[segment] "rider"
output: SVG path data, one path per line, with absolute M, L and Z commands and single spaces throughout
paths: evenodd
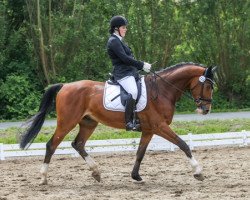
M 144 62 L 135 60 L 131 50 L 127 45 L 123 43 L 123 39 L 126 34 L 128 21 L 122 16 L 113 16 L 110 21 L 110 33 L 111 35 L 107 43 L 107 51 L 113 65 L 113 74 L 114 78 L 126 91 L 129 95 L 128 99 L 125 106 L 125 116 L 126 130 L 137 130 L 141 126 L 134 121 L 135 103 L 137 98 L 138 92 L 136 82 L 136 78 L 139 77 L 138 70 L 143 70 L 146 72 L 150 72 L 151 64 Z

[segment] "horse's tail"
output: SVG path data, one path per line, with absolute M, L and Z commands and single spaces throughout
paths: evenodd
M 53 104 L 53 102 L 56 96 L 58 91 L 63 87 L 63 84 L 55 84 L 48 88 L 48 89 L 44 94 L 41 101 L 38 113 L 30 119 L 27 122 L 27 129 L 22 133 L 21 134 L 20 147 L 21 149 L 28 148 L 33 141 L 36 137 L 39 132 L 40 131 L 45 119 L 46 114 L 50 111 Z

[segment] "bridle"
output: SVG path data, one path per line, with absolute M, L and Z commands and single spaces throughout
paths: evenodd
M 213 90 L 214 81 L 213 80 L 209 78 L 204 76 L 200 76 L 198 83 L 193 87 L 190 89 L 191 93 L 200 83 L 201 85 L 201 89 L 199 97 L 195 99 L 194 100 L 197 105 L 205 105 L 210 104 L 212 103 L 212 99 L 205 98 L 203 97 L 204 95 L 203 96 L 204 86 L 207 81 L 211 86 L 212 90 Z M 205 102 L 207 103 L 202 103 Z
M 185 93 L 185 91 L 179 88 L 167 80 L 163 78 L 159 75 L 153 71 L 150 71 L 153 75 L 159 78 L 165 83 L 172 86 L 172 87 L 176 89 L 182 93 L 188 98 L 195 102 L 198 106 L 204 106 L 212 103 L 212 99 L 210 99 L 204 98 L 203 94 L 205 82 L 207 82 L 212 85 L 211 86 L 211 87 L 213 91 L 213 86 L 214 82 L 213 80 L 209 78 L 204 76 L 200 76 L 199 80 L 195 86 L 190 89 L 191 93 L 199 84 L 203 84 L 202 85 L 200 93 L 200 96 L 198 98 L 194 98 L 189 94 Z M 156 99 L 158 97 L 158 93 L 157 96 L 153 99 Z M 156 90 L 158 91 L 158 87 Z M 202 103 L 205 102 L 207 103 Z

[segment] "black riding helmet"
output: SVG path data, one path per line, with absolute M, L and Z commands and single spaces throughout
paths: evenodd
M 115 16 L 111 18 L 110 23 L 110 33 L 112 34 L 114 32 L 115 28 L 118 28 L 122 26 L 126 26 L 128 23 L 127 19 L 125 17 L 121 16 Z

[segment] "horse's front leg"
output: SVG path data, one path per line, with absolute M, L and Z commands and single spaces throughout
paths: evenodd
M 139 146 L 137 152 L 136 156 L 136 160 L 132 171 L 131 176 L 134 180 L 138 181 L 142 181 L 142 179 L 139 174 L 140 165 L 144 156 L 148 145 L 152 137 L 153 136 L 152 131 L 143 131 L 142 134 Z
M 158 129 L 157 135 L 161 136 L 162 137 L 176 145 L 184 152 L 189 159 L 191 165 L 193 170 L 193 174 L 196 179 L 202 181 L 204 180 L 204 176 L 202 174 L 202 168 L 196 160 L 192 154 L 190 149 L 186 142 L 181 139 L 175 132 L 171 130 L 167 123 L 161 123 L 159 126 L 159 131 Z

